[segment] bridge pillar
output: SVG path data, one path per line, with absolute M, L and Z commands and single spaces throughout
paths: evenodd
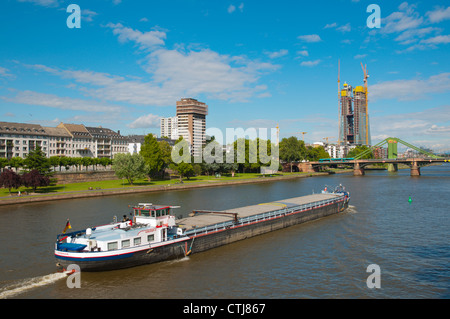
M 364 167 L 363 169 L 357 161 L 354 166 L 353 175 L 356 176 L 361 176 L 365 175 Z
M 421 175 L 420 170 L 420 166 L 418 166 L 416 161 L 413 161 L 411 167 L 411 176 L 419 176 Z
M 398 164 L 390 163 L 388 163 L 388 172 L 397 172 L 398 170 Z
M 313 172 L 317 172 L 318 170 L 318 168 L 313 167 L 313 165 L 309 162 L 301 162 L 303 163 L 299 163 L 298 166 L 300 172 L 308 172 L 312 173 Z

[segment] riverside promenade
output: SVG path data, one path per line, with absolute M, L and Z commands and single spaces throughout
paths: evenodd
M 18 196 L 6 196 L 0 197 L 0 206 L 5 205 L 23 204 L 30 203 L 69 199 L 86 198 L 104 196 L 110 196 L 134 193 L 159 192 L 181 190 L 197 188 L 212 187 L 258 183 L 263 183 L 318 176 L 325 176 L 330 174 L 329 172 L 317 172 L 313 173 L 291 174 L 282 176 L 262 177 L 243 179 L 232 181 L 211 180 L 195 182 L 196 181 L 172 184 L 164 184 L 145 186 L 130 186 L 118 188 L 94 189 L 90 190 L 74 191 L 34 194 Z M 352 171 L 342 171 L 332 172 L 331 174 L 338 173 L 346 173 Z

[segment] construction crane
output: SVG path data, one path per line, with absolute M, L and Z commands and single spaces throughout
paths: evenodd
M 296 133 L 302 134 L 302 139 L 304 143 L 304 135 L 308 133 L 306 132 L 298 132 Z
M 330 137 L 325 137 L 322 139 L 326 140 L 326 144 L 328 144 L 329 138 L 334 138 L 334 136 Z
M 365 96 L 366 103 L 365 112 L 365 122 L 366 130 L 365 134 L 366 140 L 366 144 L 367 146 L 369 145 L 369 141 L 368 122 L 368 87 L 367 80 L 369 76 L 368 73 L 367 69 L 367 65 L 363 65 L 361 61 L 361 66 L 364 74 L 364 78 Z

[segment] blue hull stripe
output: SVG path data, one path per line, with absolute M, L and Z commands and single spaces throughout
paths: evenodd
M 55 256 L 57 259 L 74 261 L 100 261 L 113 260 L 129 258 L 133 256 L 135 254 L 133 253 L 127 253 L 129 254 L 124 254 L 111 256 L 99 257 L 94 257 L 90 258 L 86 257 L 80 258 L 63 256 L 55 255 Z

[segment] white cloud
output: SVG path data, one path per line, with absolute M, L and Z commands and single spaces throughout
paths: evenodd
M 9 97 L 3 96 L 2 99 L 8 102 L 18 103 L 19 104 L 36 105 L 67 110 L 71 110 L 93 112 L 119 112 L 124 110 L 121 107 L 88 100 L 76 99 L 65 97 L 61 97 L 51 94 L 41 93 L 28 90 L 24 91 L 20 91 L 13 97 Z
M 303 50 L 301 51 L 297 51 L 297 54 L 303 56 L 309 56 L 309 54 L 307 50 Z
M 316 66 L 321 62 L 320 58 L 319 60 L 309 61 L 305 61 L 301 63 L 301 66 L 311 67 Z
M 126 27 L 119 23 L 118 24 L 108 23 L 106 26 L 113 29 L 113 34 L 118 36 L 119 41 L 123 43 L 128 41 L 132 41 L 139 45 L 141 49 L 148 49 L 153 48 L 156 46 L 160 46 L 165 44 L 164 40 L 166 39 L 166 33 L 161 31 L 153 31 L 143 32 Z
M 133 129 L 138 128 L 158 128 L 160 125 L 160 121 L 161 117 L 157 115 L 151 114 L 147 114 L 149 115 L 145 115 L 138 118 L 134 121 L 131 123 L 127 126 Z
M 195 96 L 199 94 L 206 94 L 219 99 L 236 101 L 237 100 L 243 101 L 257 93 L 259 94 L 267 87 L 256 84 L 262 73 L 277 70 L 279 66 L 268 63 L 248 60 L 247 58 L 239 56 L 232 56 L 222 55 L 214 51 L 207 49 L 199 51 L 193 51 L 183 52 L 176 50 L 168 50 L 162 49 L 156 51 L 150 55 L 150 61 L 148 72 L 152 74 L 154 79 L 162 88 L 170 90 L 172 92 L 185 92 L 183 95 Z
M 450 19 L 450 7 L 447 7 L 446 9 L 438 7 L 435 10 L 427 12 L 426 14 L 428 17 L 431 23 L 438 23 L 442 21 Z
M 437 134 L 446 133 L 450 133 L 450 126 L 444 126 L 432 125 L 425 131 L 428 133 L 439 133 Z
M 237 7 L 235 5 L 231 4 L 230 5 L 227 9 L 227 12 L 230 14 L 236 11 L 237 8 L 238 8 L 240 12 L 243 12 L 244 7 L 244 3 L 242 3 Z
M 304 35 L 298 36 L 298 39 L 303 40 L 301 41 L 313 43 L 314 42 L 318 42 L 322 41 L 322 40 L 319 35 L 315 34 L 310 34 L 312 35 Z
M 326 24 L 324 28 L 324 29 L 331 28 L 336 28 L 337 27 L 337 23 L 333 23 L 329 24 Z
M 437 75 L 431 76 L 427 79 L 397 80 L 378 83 L 370 86 L 369 89 L 370 95 L 372 100 L 387 99 L 396 99 L 404 101 L 409 100 L 416 100 L 425 98 L 427 94 L 434 93 L 450 92 L 450 73 L 442 73 Z
M 418 146 L 423 145 L 431 148 L 435 151 L 449 150 L 448 141 L 450 137 L 450 105 L 425 109 L 422 111 L 397 114 L 391 114 L 383 116 L 373 116 L 371 119 L 371 128 L 373 128 L 372 141 L 379 141 L 391 136 L 396 136 L 408 142 Z
M 280 66 L 269 63 L 250 60 L 244 57 L 223 55 L 207 49 L 199 51 L 184 51 L 160 49 L 148 54 L 148 63 L 145 70 L 152 76 L 151 80 L 130 79 L 120 76 L 86 70 L 60 70 L 42 65 L 27 66 L 82 84 L 76 87 L 84 94 L 101 100 L 128 103 L 136 105 L 162 106 L 171 105 L 181 96 L 188 96 L 195 97 L 203 94 L 209 97 L 231 101 L 245 101 L 254 96 L 267 96 L 267 86 L 258 83 L 260 76 L 267 72 L 277 70 Z
M 396 53 L 406 53 L 416 50 L 437 49 L 439 44 L 444 44 L 449 43 L 448 36 L 439 34 L 443 29 L 425 25 L 442 21 L 450 18 L 450 7 L 446 9 L 437 8 L 433 11 L 427 12 L 428 20 L 426 21 L 416 10 L 416 6 L 404 2 L 397 8 L 400 10 L 392 13 L 382 20 L 382 27 L 379 31 L 373 30 L 369 33 L 373 35 L 379 32 L 382 34 L 398 34 L 394 40 L 398 42 L 402 45 L 408 45 L 407 49 L 397 50 Z
M 423 22 L 423 18 L 414 10 L 416 6 L 403 2 L 399 7 L 400 11 L 394 12 L 382 20 L 382 25 L 381 32 L 385 33 L 389 33 L 402 32 L 409 29 L 413 29 L 419 27 Z
M 95 12 L 88 9 L 84 9 L 82 10 L 81 11 L 81 18 L 85 21 L 89 22 L 93 21 L 93 17 L 99 14 Z
M 336 28 L 336 30 L 337 30 L 344 33 L 346 32 L 350 32 L 351 31 L 351 27 L 350 23 L 345 24 L 347 25 L 343 25 L 341 26 Z
M 415 42 L 420 38 L 422 38 L 429 34 L 433 32 L 441 31 L 441 29 L 437 28 L 430 27 L 426 27 L 426 28 L 415 29 L 407 30 L 402 33 L 396 38 L 395 37 L 395 41 L 401 42 L 401 44 L 409 44 Z
M 273 52 L 266 52 L 267 55 L 272 59 L 281 57 L 286 56 L 289 52 L 289 51 L 285 49 L 281 49 L 281 50 Z
M 339 27 L 337 23 L 332 23 L 330 24 L 326 24 L 324 28 L 325 29 L 333 28 L 343 33 L 352 31 L 351 30 L 351 26 L 350 23 L 345 24 L 345 25 L 340 26 Z
M 366 57 L 368 55 L 366 54 L 357 54 L 359 55 L 355 55 L 354 58 L 355 59 L 361 59 Z
M 13 77 L 13 75 L 9 73 L 8 74 L 9 70 L 8 69 L 0 66 L 0 77 Z
M 429 44 L 445 44 L 450 43 L 450 35 L 441 35 L 439 36 L 435 36 L 435 37 L 420 41 L 422 42 L 420 43 Z
M 48 7 L 55 7 L 59 5 L 59 1 L 57 0 L 17 0 L 20 2 L 28 2 L 33 3 L 37 5 Z

